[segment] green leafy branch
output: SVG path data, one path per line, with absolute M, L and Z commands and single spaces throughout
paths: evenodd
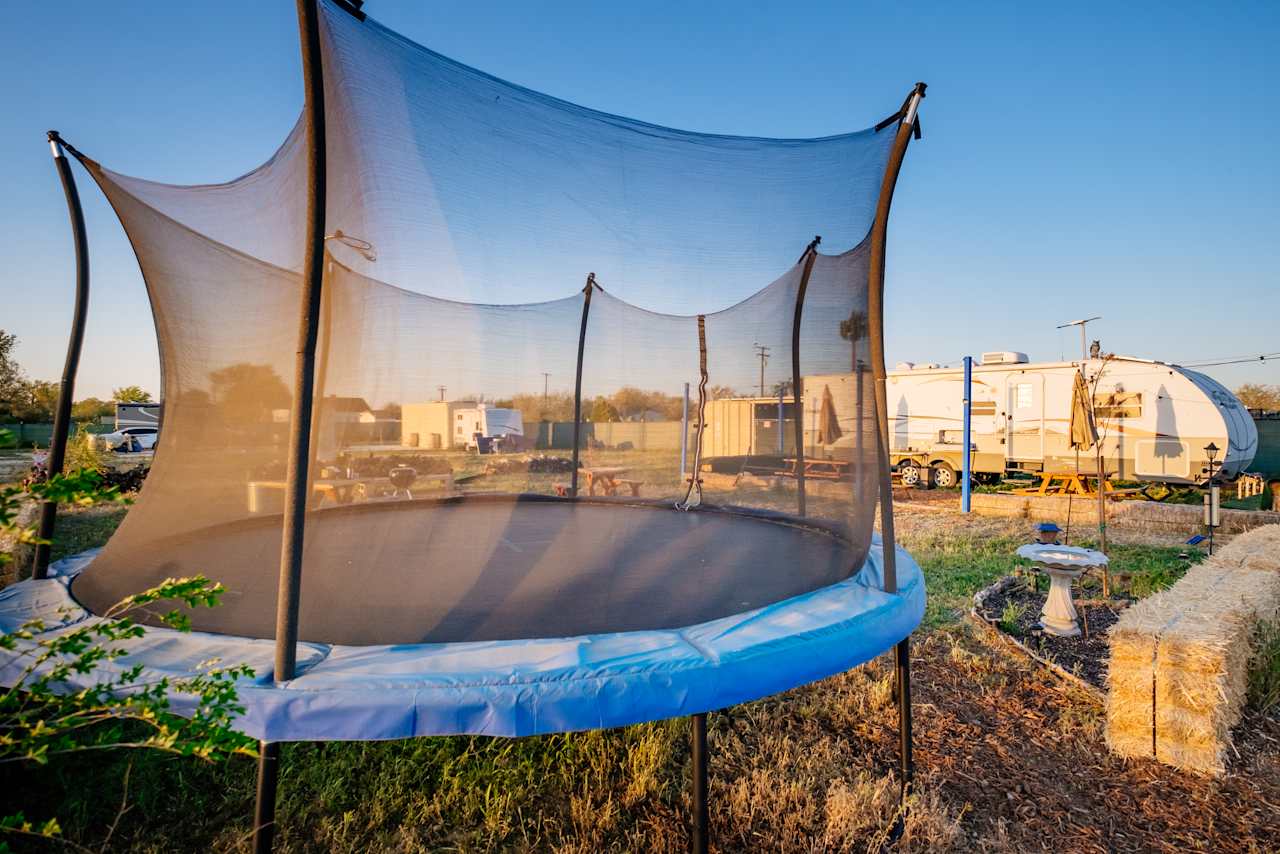
M 192 608 L 216 606 L 226 588 L 199 575 L 187 578 L 171 578 L 119 602 L 103 614 L 66 627 L 33 620 L 0 636 L 0 657 L 11 687 L 0 689 L 0 763 L 46 764 L 54 757 L 99 750 L 146 749 L 217 762 L 235 755 L 256 756 L 257 742 L 232 730 L 232 721 L 245 711 L 237 696 L 237 681 L 255 675 L 249 666 L 220 667 L 217 660 L 204 661 L 189 675 L 163 677 L 128 659 L 131 645 L 148 631 L 137 620 L 144 617 L 177 631 L 190 632 L 191 622 L 183 607 L 163 608 L 162 602 Z M 86 506 L 105 501 L 126 501 L 115 488 L 104 488 L 98 471 L 83 469 L 18 486 L 0 487 L 0 529 L 22 544 L 44 544 L 34 527 L 20 527 L 15 520 L 25 499 Z M 19 813 L 0 817 L 0 837 L 54 839 L 76 849 L 82 847 L 63 838 L 56 818 L 36 823 Z M 195 704 L 188 717 L 172 713 L 170 700 L 177 695 Z M 0 854 L 10 849 L 0 840 Z

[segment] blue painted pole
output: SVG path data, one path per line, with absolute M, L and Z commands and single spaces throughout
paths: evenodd
M 962 512 L 969 513 L 971 508 L 971 467 L 972 463 L 971 440 L 971 408 L 972 386 L 972 356 L 964 356 L 963 434 L 962 439 L 963 448 L 962 469 Z

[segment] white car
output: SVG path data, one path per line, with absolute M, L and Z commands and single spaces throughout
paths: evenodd
M 98 435 L 97 440 L 100 447 L 111 450 L 130 451 L 149 450 L 153 449 L 158 438 L 158 427 L 130 427 L 110 433 Z

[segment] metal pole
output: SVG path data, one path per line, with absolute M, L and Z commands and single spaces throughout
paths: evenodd
M 964 356 L 963 422 L 962 440 L 963 446 L 962 497 L 962 513 L 969 513 L 971 509 L 971 480 L 972 476 L 971 425 L 972 373 L 972 356 Z
M 690 384 L 686 382 L 684 386 L 682 409 L 682 426 L 680 450 L 681 468 L 680 466 L 681 483 L 684 483 L 687 476 L 687 453 L 688 441 Z
M 887 453 L 889 445 L 886 378 L 883 332 L 884 328 L 883 298 L 887 228 L 893 193 L 903 160 L 915 126 L 917 110 L 926 88 L 925 83 L 917 83 L 904 106 L 883 179 L 872 234 L 869 273 L 868 302 L 868 328 L 870 339 L 870 357 L 875 386 L 882 539 L 884 563 L 883 580 L 885 592 L 897 593 L 895 538 L 892 503 L 892 485 Z M 903 802 L 910 793 L 914 773 L 911 734 L 910 671 L 909 637 L 897 644 L 896 662 L 900 765 Z
M 72 171 L 64 151 L 64 144 L 56 131 L 48 131 L 48 137 L 54 161 L 64 192 L 72 228 L 76 265 L 76 290 L 72 323 L 47 461 L 48 476 L 52 477 L 63 470 L 66 446 L 70 430 L 74 385 L 80 359 L 88 309 L 90 274 L 86 231 L 82 207 Z M 50 540 L 55 532 L 57 502 L 44 502 L 41 506 L 38 535 L 43 540 Z M 32 577 L 39 579 L 47 578 L 51 546 L 42 543 L 36 547 Z
M 692 731 L 691 758 L 693 781 L 694 812 L 691 837 L 691 850 L 696 854 L 707 854 L 709 840 L 708 777 L 707 732 L 707 717 L 704 713 L 692 716 Z
M 785 455 L 784 403 L 785 388 L 780 384 L 778 396 L 778 410 L 777 414 L 778 424 L 778 453 L 780 457 Z
M 272 848 L 275 826 L 275 811 L 278 782 L 280 745 L 278 742 L 262 742 L 260 748 L 256 793 L 253 839 L 254 854 L 268 854 Z
M 804 302 L 808 284 L 817 255 L 817 247 L 822 238 L 816 236 L 805 250 L 803 257 L 804 264 L 797 292 L 793 318 L 792 343 L 792 387 L 794 404 L 794 414 L 795 452 L 796 460 L 794 473 L 796 478 L 798 515 L 806 516 L 806 492 L 805 485 L 802 396 L 803 391 L 800 359 L 801 341 L 801 328 Z
M 280 683 L 292 679 L 295 671 L 306 509 L 308 505 L 311 432 L 317 344 L 322 300 L 327 165 L 323 76 L 317 0 L 296 0 L 303 74 L 308 168 L 309 177 L 306 196 L 306 229 L 289 448 L 278 589 L 274 681 Z M 259 783 L 255 813 L 254 851 L 269 852 L 274 832 L 274 809 L 277 774 L 278 745 L 263 742 L 260 746 Z
M 596 287 L 594 271 L 588 274 L 584 292 L 584 300 L 581 318 L 580 333 L 578 345 L 575 384 L 572 463 L 570 494 L 576 498 L 578 491 L 578 472 L 580 445 L 582 376 L 585 350 L 585 340 L 592 294 Z

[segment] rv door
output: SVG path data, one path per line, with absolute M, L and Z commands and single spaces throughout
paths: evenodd
M 1007 464 L 1018 462 L 1043 462 L 1043 404 L 1044 380 L 1043 375 L 1019 373 L 1007 378 L 1005 396 L 1006 438 L 1005 450 Z

